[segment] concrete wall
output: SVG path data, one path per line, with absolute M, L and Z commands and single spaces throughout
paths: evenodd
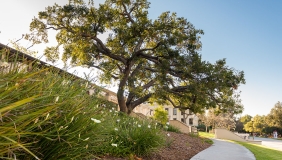
M 249 139 L 247 140 L 244 139 L 232 132 L 226 129 L 217 128 L 216 130 L 215 128 L 215 138 L 220 139 L 225 139 L 237 141 L 244 142 L 252 143 L 257 144 L 261 144 L 261 141 L 254 141 Z
M 191 126 L 187 126 L 187 125 L 177 120 L 169 120 L 170 125 L 175 127 L 179 129 L 182 133 L 191 133 Z

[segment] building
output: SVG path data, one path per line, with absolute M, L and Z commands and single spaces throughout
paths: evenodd
M 188 110 L 187 109 L 184 113 L 182 112 L 177 108 L 175 108 L 171 105 L 163 105 L 163 107 L 168 113 L 168 119 L 171 120 L 176 120 L 181 122 L 187 125 L 188 126 L 198 126 L 198 122 L 199 118 L 194 114 Z M 133 111 L 137 113 L 141 113 L 145 115 L 145 116 L 149 116 L 149 117 L 154 115 L 154 110 L 161 105 L 155 104 L 144 103 L 136 107 Z

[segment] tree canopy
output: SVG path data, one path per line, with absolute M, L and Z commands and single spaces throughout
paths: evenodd
M 279 100 L 271 110 L 269 114 L 266 117 L 266 121 L 268 125 L 273 127 L 282 128 L 282 102 L 279 102 Z
M 45 56 L 50 60 L 54 61 L 61 59 L 65 61 L 70 60 L 73 65 L 85 65 L 96 68 L 103 71 L 100 79 L 105 82 L 110 82 L 114 80 L 118 83 L 117 97 L 119 106 L 122 112 L 130 113 L 135 107 L 146 101 L 155 102 L 162 104 L 167 103 L 171 104 L 176 108 L 192 110 L 194 113 L 201 112 L 205 109 L 218 107 L 224 110 L 225 106 L 233 105 L 236 103 L 232 97 L 235 91 L 240 84 L 245 83 L 244 73 L 231 68 L 226 65 L 226 60 L 222 59 L 213 64 L 202 60 L 199 52 L 201 48 L 200 35 L 204 34 L 203 30 L 197 29 L 186 19 L 182 17 L 178 17 L 176 13 L 164 12 L 155 20 L 149 19 L 148 10 L 150 3 L 145 0 L 106 0 L 104 4 L 100 4 L 98 8 L 94 6 L 93 1 L 85 2 L 82 0 L 69 0 L 69 3 L 63 6 L 55 5 L 47 7 L 45 11 L 39 12 L 38 16 L 33 19 L 30 25 L 30 29 L 31 33 L 26 35 L 26 38 L 36 44 L 44 42 L 48 42 L 48 30 L 56 30 L 57 46 L 49 47 L 45 48 Z M 101 38 L 101 34 L 108 36 L 105 42 Z M 60 55 L 60 47 L 64 49 L 61 57 Z
M 243 116 L 240 118 L 240 120 L 244 125 L 252 120 L 252 116 L 251 116 L 247 114 Z
M 255 117 L 251 118 L 249 122 L 243 121 L 247 123 L 244 124 L 244 127 L 245 131 L 252 132 L 257 132 L 261 134 L 262 133 L 264 129 L 267 125 L 265 122 L 265 116 L 255 115 L 257 116 L 253 116 Z M 251 116 L 247 115 L 244 117 L 247 119 Z

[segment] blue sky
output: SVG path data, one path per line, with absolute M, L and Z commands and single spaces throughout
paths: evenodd
M 262 115 L 268 114 L 275 103 L 282 100 L 282 62 L 282 17 L 282 1 L 278 0 L 227 0 L 173 0 L 149 0 L 151 4 L 149 11 L 149 16 L 153 19 L 165 11 L 176 12 L 178 16 L 187 18 L 196 28 L 204 30 L 205 34 L 201 36 L 203 47 L 201 53 L 203 60 L 214 62 L 219 59 L 226 58 L 228 66 L 245 72 L 246 84 L 239 87 L 239 90 L 242 91 L 241 96 L 242 102 L 245 108 L 244 114 L 249 114 L 253 116 L 257 114 Z M 0 43 L 7 44 L 9 39 L 12 40 L 20 38 L 22 34 L 27 33 L 31 19 L 47 6 L 55 3 L 64 4 L 68 2 L 67 0 L 50 0 L 46 1 L 30 0 L 10 0 L 1 2 L 0 13 Z M 104 0 L 94 1 L 98 3 Z M 41 52 L 40 46 L 38 49 Z

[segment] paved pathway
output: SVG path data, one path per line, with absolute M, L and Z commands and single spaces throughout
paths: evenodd
M 282 151 L 282 140 L 277 140 L 269 138 L 263 138 L 255 137 L 254 140 L 258 140 L 262 141 L 262 145 L 275 149 Z M 249 138 L 252 139 L 252 138 L 253 137 Z
M 193 157 L 192 158 L 191 160 L 255 160 L 254 154 L 244 147 L 238 144 L 233 143 L 218 139 L 212 139 L 214 142 L 214 144 L 210 147 L 199 153 Z

